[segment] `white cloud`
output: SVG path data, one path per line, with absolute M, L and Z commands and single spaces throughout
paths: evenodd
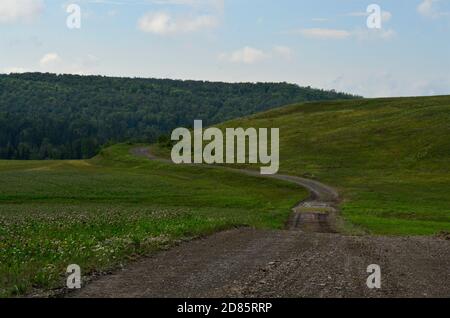
M 392 29 L 359 29 L 352 32 L 352 36 L 356 37 L 359 40 L 364 40 L 377 39 L 388 40 L 396 36 L 398 34 Z
M 110 10 L 105 14 L 109 17 L 116 17 L 118 15 L 118 11 L 116 10 Z
M 28 70 L 24 68 L 20 67 L 8 67 L 3 70 L 3 72 L 7 74 L 14 73 L 23 73 L 28 72 Z
M 387 11 L 383 11 L 382 10 L 381 15 L 382 22 L 387 22 L 391 20 L 393 15 L 392 14 L 391 12 Z M 352 12 L 348 14 L 348 16 L 357 17 L 367 17 L 371 14 L 367 12 Z
M 179 14 L 174 14 L 169 11 L 159 11 L 149 12 L 142 16 L 138 21 L 138 27 L 141 31 L 161 35 L 176 34 L 191 33 L 203 30 L 207 30 L 216 28 L 222 20 L 225 8 L 225 0 L 147 0 L 148 2 L 166 7 L 169 6 L 182 6 L 189 7 L 186 13 L 182 13 L 185 9 L 180 10 L 176 9 Z
M 393 74 L 385 70 L 375 71 L 366 74 L 350 74 L 337 76 L 335 79 L 323 85 L 326 89 L 335 89 L 339 91 L 343 91 L 361 95 L 368 97 L 423 96 L 434 95 L 444 95 L 449 93 L 450 78 L 435 78 L 431 79 L 416 77 L 404 77 L 397 74 Z
M 96 70 L 100 63 L 100 59 L 97 57 L 93 55 L 90 54 L 84 57 L 80 58 L 78 58 L 73 64 L 69 65 L 64 68 L 64 71 L 68 73 L 82 75 L 91 75 L 97 73 Z
M 224 53 L 220 55 L 220 59 L 227 60 L 233 63 L 237 63 L 252 64 L 257 63 L 269 57 L 264 51 L 248 46 L 243 48 L 235 51 L 229 54 L 228 53 Z
M 192 7 L 197 8 L 208 8 L 215 11 L 222 12 L 223 12 L 225 4 L 225 0 L 151 0 L 150 2 L 157 4 L 164 5 L 183 5 Z
M 13 66 L 0 69 L 0 72 L 9 74 L 10 73 L 20 73 L 40 71 L 57 73 L 62 74 L 77 74 L 84 75 L 95 74 L 97 69 L 101 62 L 99 58 L 91 54 L 84 55 L 70 60 L 63 59 L 56 53 L 47 53 L 34 65 L 32 65 L 28 68 Z
M 297 30 L 290 33 L 295 33 L 300 34 L 305 37 L 319 39 L 329 39 L 342 40 L 352 38 L 362 39 L 373 38 L 389 39 L 395 36 L 396 32 L 391 29 L 383 28 L 374 30 L 370 29 L 357 29 L 353 30 L 320 28 L 310 28 L 306 29 Z M 387 11 L 382 11 L 381 14 L 382 22 L 385 23 L 389 22 L 393 16 L 391 12 Z M 366 12 L 352 12 L 347 14 L 348 16 L 359 17 L 368 17 L 370 13 Z
M 309 29 L 302 29 L 298 31 L 300 34 L 306 37 L 312 38 L 327 39 L 344 39 L 349 38 L 351 35 L 350 31 L 335 29 L 315 28 L 311 28 Z
M 198 16 L 190 19 L 182 20 L 181 21 L 179 25 L 181 31 L 184 32 L 193 32 L 198 30 L 203 29 L 213 28 L 217 26 L 218 22 L 216 18 L 212 16 L 208 15 L 201 15 L 203 16 Z
M 312 18 L 311 21 L 316 22 L 327 22 L 330 20 L 327 18 Z
M 101 63 L 101 59 L 92 54 L 89 54 L 72 58 L 67 58 L 63 59 L 56 53 L 46 53 L 39 61 L 39 71 L 51 72 L 55 73 L 64 74 L 74 74 L 87 75 L 96 73 L 96 71 Z
M 43 10 L 44 6 L 43 0 L 0 0 L 0 23 L 11 23 L 19 21 L 30 21 L 34 19 L 40 15 Z
M 57 64 L 62 61 L 60 57 L 57 53 L 47 53 L 41 58 L 39 63 L 41 67 L 51 66 Z
M 382 11 L 382 22 L 387 22 L 391 20 L 392 18 L 392 13 L 388 11 Z
M 439 7 L 440 0 L 424 0 L 418 5 L 417 9 L 418 13 L 424 17 L 428 18 L 435 19 L 443 17 L 450 17 L 450 12 L 446 11 Z
M 434 0 L 423 0 L 423 2 L 421 2 L 417 8 L 418 13 L 426 17 L 436 17 L 437 12 L 435 11 L 434 4 L 437 2 Z
M 173 31 L 176 27 L 172 21 L 170 16 L 165 13 L 162 12 L 158 13 L 148 13 L 141 18 L 138 23 L 139 29 L 145 32 L 153 33 L 158 34 L 165 34 Z
M 219 55 L 219 59 L 233 63 L 252 64 L 258 63 L 268 59 L 279 58 L 286 60 L 290 60 L 293 55 L 293 51 L 289 47 L 283 46 L 276 46 L 272 48 L 272 50 L 266 52 L 262 50 L 248 46 L 242 48 L 234 51 L 230 53 L 223 53 Z
M 370 15 L 368 14 L 370 13 L 359 11 L 357 12 L 352 12 L 347 14 L 348 16 L 355 17 L 362 17 Z
M 273 49 L 274 54 L 281 57 L 282 58 L 288 60 L 292 59 L 293 55 L 293 52 L 291 48 L 284 46 L 275 46 Z
M 158 12 L 154 13 L 150 12 L 141 17 L 138 22 L 138 27 L 141 31 L 161 35 L 184 33 L 189 33 L 199 31 L 203 29 L 208 29 L 215 28 L 218 24 L 217 18 L 211 15 L 202 15 L 191 17 L 174 17 L 167 13 L 163 12 Z
M 396 32 L 391 29 L 361 29 L 351 30 L 335 29 L 313 28 L 308 29 L 303 29 L 292 32 L 296 33 L 308 38 L 316 39 L 333 40 L 344 40 L 354 38 L 361 40 L 369 39 L 374 38 L 385 39 L 389 39 L 395 36 Z

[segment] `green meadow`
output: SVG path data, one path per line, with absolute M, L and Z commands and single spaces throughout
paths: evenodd
M 218 167 L 209 169 L 198 166 L 177 166 L 130 155 L 133 145 L 121 144 L 102 150 L 98 156 L 89 160 L 41 161 L 0 161 L 0 296 L 24 295 L 31 292 L 61 288 L 65 282 L 65 270 L 69 264 L 79 264 L 84 274 L 102 273 L 120 267 L 142 255 L 170 247 L 181 241 L 240 226 L 278 229 L 283 227 L 293 206 L 308 195 L 306 190 L 282 181 L 249 176 Z M 375 99 L 311 103 L 292 105 L 225 123 L 218 127 L 247 127 L 280 128 L 280 173 L 303 176 L 321 181 L 337 188 L 343 198 L 340 207 L 345 232 L 387 235 L 435 235 L 450 230 L 450 97 L 422 97 L 418 98 Z M 153 152 L 166 157 L 171 149 L 161 145 L 153 147 Z
M 342 195 L 341 214 L 347 225 L 347 230 L 372 234 L 395 235 L 433 235 L 443 231 L 450 232 L 450 96 L 434 97 L 380 99 L 365 99 L 349 101 L 323 102 L 293 105 L 225 123 L 221 127 L 271 127 L 280 128 L 280 172 L 317 179 L 338 189 Z
M 282 228 L 293 206 L 308 194 L 305 190 L 294 185 L 280 181 L 248 176 L 218 168 L 206 169 L 199 167 L 175 166 L 129 155 L 131 145 L 119 145 L 104 150 L 96 157 L 90 160 L 70 161 L 0 161 L 0 288 L 0 296 L 6 297 L 61 287 L 65 285 L 65 270 L 69 264 L 81 265 L 83 275 L 107 271 L 121 266 L 141 255 L 172 246 L 180 241 L 210 234 L 216 231 L 242 226 L 262 228 Z

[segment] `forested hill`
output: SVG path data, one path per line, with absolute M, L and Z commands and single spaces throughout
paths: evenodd
M 258 84 L 244 83 L 231 84 L 196 81 L 186 81 L 159 79 L 139 79 L 92 76 L 60 75 L 35 73 L 0 75 L 0 159 L 74 159 L 92 157 L 103 144 L 127 141 L 140 142 L 151 142 L 179 126 L 192 126 L 194 119 L 201 119 L 209 125 L 291 103 L 310 101 L 355 98 L 347 94 L 301 87 L 284 83 L 262 83 Z

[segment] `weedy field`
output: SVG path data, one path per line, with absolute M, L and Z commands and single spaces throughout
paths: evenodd
M 257 178 L 219 169 L 206 169 L 199 167 L 181 167 L 131 156 L 129 145 L 119 145 L 107 149 L 94 159 L 78 161 L 0 161 L 0 288 L 0 297 L 21 295 L 39 290 L 48 290 L 64 286 L 66 269 L 69 264 L 79 264 L 84 274 L 107 271 L 120 266 L 140 255 L 171 246 L 180 240 L 206 235 L 219 230 L 240 226 L 250 226 L 260 228 L 282 228 L 291 209 L 308 192 L 294 185 L 275 180 Z
M 348 230 L 375 234 L 398 235 L 433 235 L 443 231 L 450 232 L 450 96 L 434 97 L 375 99 L 365 99 L 349 101 L 321 102 L 293 105 L 226 123 L 220 127 L 271 127 L 280 128 L 280 173 L 304 176 L 317 179 L 338 189 L 341 193 L 344 200 L 341 206 L 342 214 L 348 225 Z

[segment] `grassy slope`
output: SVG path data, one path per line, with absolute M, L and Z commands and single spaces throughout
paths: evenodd
M 368 232 L 379 234 L 407 235 L 412 234 L 427 235 L 450 230 L 450 97 L 435 97 L 361 100 L 293 105 L 224 124 L 228 127 L 280 127 L 281 172 L 297 175 L 311 175 L 338 188 L 346 199 L 342 206 L 342 213 L 346 220 Z
M 0 297 L 29 292 L 31 287 L 50 288 L 63 285 L 66 266 L 73 263 L 80 265 L 84 273 L 112 268 L 137 255 L 173 244 L 176 240 L 203 235 L 219 230 L 244 225 L 265 228 L 281 228 L 293 205 L 307 195 L 306 191 L 288 183 L 246 176 L 218 169 L 207 169 L 192 167 L 177 167 L 129 155 L 129 146 L 119 145 L 106 150 L 99 157 L 86 161 L 0 161 L 0 277 Z

